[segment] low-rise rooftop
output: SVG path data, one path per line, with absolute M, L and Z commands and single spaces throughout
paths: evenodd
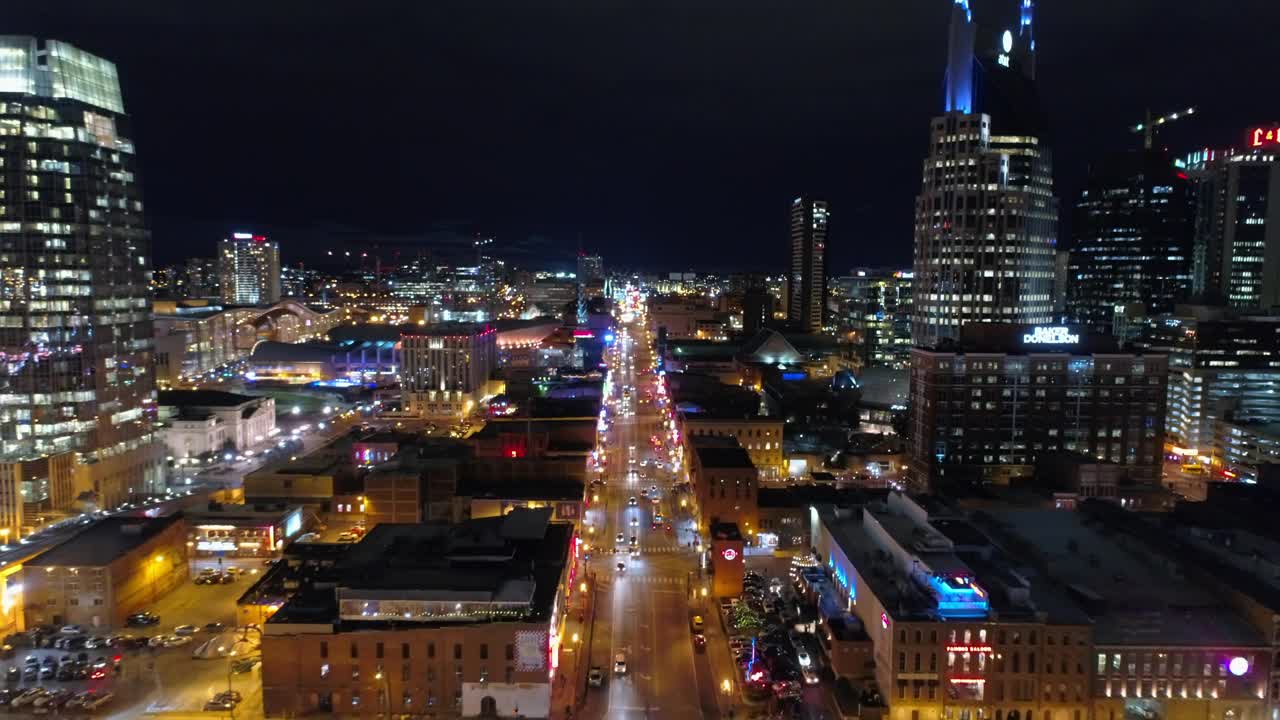
M 26 566 L 51 567 L 61 566 L 84 567 L 104 567 L 158 535 L 182 519 L 180 513 L 156 518 L 145 518 L 112 516 L 98 520 L 80 532 L 33 559 L 26 562 Z

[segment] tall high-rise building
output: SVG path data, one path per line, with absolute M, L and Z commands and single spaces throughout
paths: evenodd
M 1166 151 L 1148 149 L 1114 154 L 1091 167 L 1088 183 L 1075 207 L 1074 242 L 1068 269 L 1068 314 L 1072 323 L 1087 326 L 1092 332 L 1116 335 L 1131 307 L 1140 305 L 1147 315 L 1170 313 L 1175 304 L 1186 299 L 1191 290 L 1193 217 L 1187 175 L 1174 167 L 1173 159 Z
M 825 273 L 828 214 L 827 202 L 810 198 L 798 197 L 793 202 L 791 208 L 791 264 L 788 279 L 788 322 L 798 329 L 808 333 L 818 333 L 822 330 L 823 316 L 826 300 L 826 277 Z
M 597 284 L 603 281 L 604 277 L 604 269 L 602 257 L 598 255 L 579 254 L 577 261 L 577 278 L 580 283 L 585 284 Z
M 951 19 L 944 113 L 932 121 L 929 154 L 924 164 L 922 190 L 917 199 L 915 228 L 913 341 L 923 346 L 958 337 L 960 327 L 972 321 L 1035 324 L 1052 322 L 1057 214 L 1057 201 L 1053 194 L 1051 153 L 1045 141 L 1046 125 L 1035 88 L 1035 51 L 1031 0 L 1023 0 L 1018 32 L 978 25 L 974 20 L 967 0 L 955 0 Z
M 850 341 L 857 350 L 864 365 L 905 369 L 909 367 L 911 344 L 912 272 L 883 269 L 857 268 L 850 275 L 837 278 L 837 293 L 840 310 L 839 325 L 841 331 L 848 332 Z
M 0 350 L 7 360 L 0 366 L 0 461 L 4 478 L 24 477 L 35 488 L 50 480 L 50 505 L 70 505 L 72 492 L 96 491 L 102 504 L 114 504 L 134 493 L 162 488 L 163 447 L 154 438 L 153 332 L 148 295 L 151 268 L 150 239 L 144 225 L 136 156 L 114 64 L 63 42 L 24 36 L 0 36 L 0 205 Z M 75 484 L 40 475 L 39 465 L 71 467 Z
M 1196 186 L 1196 215 L 1194 237 L 1194 290 L 1206 300 L 1242 309 L 1255 308 L 1271 309 L 1280 306 L 1280 145 L 1274 144 L 1237 150 L 1197 152 L 1188 159 L 1188 171 Z
M 219 278 L 222 298 L 224 302 L 243 305 L 269 305 L 279 301 L 281 294 L 281 272 L 278 243 L 268 240 L 265 236 L 238 232 L 221 241 L 219 251 Z

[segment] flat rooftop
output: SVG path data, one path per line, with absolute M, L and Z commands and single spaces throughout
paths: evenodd
M 732 444 L 703 442 L 701 438 L 694 438 L 693 443 L 693 449 L 701 466 L 705 469 L 756 469 L 748 453 L 734 440 Z
M 227 407 L 234 407 L 261 399 L 257 397 L 216 390 L 160 390 L 157 396 L 157 405 L 164 406 Z
M 180 513 L 156 518 L 141 519 L 134 517 L 108 517 L 97 521 L 79 533 L 33 559 L 26 562 L 27 566 L 53 567 L 57 566 L 100 567 L 106 566 L 182 520 Z
M 355 630 L 397 624 L 427 625 L 493 621 L 544 622 L 550 619 L 560 581 L 572 547 L 573 525 L 550 522 L 551 509 L 517 509 L 504 516 L 471 520 L 461 524 L 379 524 L 360 541 L 339 554 L 327 574 L 310 567 L 310 586 L 297 593 L 268 621 L 268 625 L 330 623 L 340 630 Z
M 1173 565 L 1134 537 L 1092 521 L 1083 513 L 1033 509 L 986 510 L 1002 526 L 1030 542 L 1043 558 L 1053 580 L 1065 585 L 1087 608 L 1093 619 L 1096 645 L 1264 646 L 1265 637 L 1218 597 L 1176 573 Z

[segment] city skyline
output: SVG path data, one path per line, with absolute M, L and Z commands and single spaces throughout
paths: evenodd
M 771 268 L 786 254 L 778 239 L 788 232 L 780 211 L 797 194 L 825 197 L 841 222 L 832 228 L 830 268 L 907 264 L 911 246 L 911 202 L 929 137 L 920 119 L 933 116 L 942 94 L 947 3 L 918 0 L 890 8 L 818 3 L 794 12 L 753 4 L 683 10 L 664 5 L 615 14 L 570 4 L 546 11 L 505 7 L 512 20 L 474 34 L 485 14 L 446 6 L 368 15 L 351 27 L 335 6 L 310 4 L 302 17 L 284 3 L 237 18 L 224 9 L 186 10 L 178 16 L 146 2 L 102 18 L 82 3 L 55 2 L 13 9 L 11 31 L 59 37 L 116 61 L 138 128 L 158 261 L 170 262 L 191 246 L 210 256 L 217 240 L 239 227 L 279 238 L 289 263 L 310 259 L 299 247 L 340 227 L 371 235 L 415 235 L 454 222 L 509 243 L 541 235 L 569 261 L 580 237 L 586 250 L 616 256 L 614 266 L 667 267 L 648 248 L 682 248 L 691 266 Z M 1245 126 L 1270 121 L 1272 112 L 1241 68 L 1266 66 L 1260 42 L 1249 42 L 1276 11 L 1265 4 L 1200 9 L 1194 21 L 1149 5 L 1121 8 L 1088 1 L 1038 9 L 1039 75 L 1059 156 L 1054 178 L 1064 204 L 1076 200 L 1092 161 L 1141 142 L 1125 130 L 1149 107 L 1157 113 L 1195 103 L 1203 117 L 1160 138 L 1177 156 L 1190 149 L 1238 144 Z M 357 113 L 334 101 L 336 87 L 360 82 L 392 118 L 421 117 L 423 131 L 394 147 L 409 163 L 381 149 L 380 113 Z M 407 94 L 397 87 L 399 73 L 368 73 L 330 51 L 339 41 L 356 56 L 384 57 L 421 78 L 421 88 Z M 332 129 L 347 137 L 354 153 L 318 153 Z M 292 107 L 331 108 L 328 122 L 299 123 Z M 266 53 L 241 54 L 223 38 L 227 28 Z M 447 26 L 481 38 L 465 47 L 440 35 Z M 1165 50 L 1194 31 L 1196 52 Z M 1064 214 L 1059 239 L 1070 238 L 1070 219 Z M 856 167 L 877 167 L 875 179 L 853 172 Z M 341 169 L 341 190 L 325 179 Z M 743 244 L 755 252 L 725 254 Z M 306 32 L 283 35 L 295 23 Z M 370 185 L 360 177 L 391 179 Z

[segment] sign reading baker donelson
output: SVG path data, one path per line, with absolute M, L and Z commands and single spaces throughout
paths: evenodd
M 1035 326 L 1030 333 L 1023 334 L 1023 344 L 1061 345 L 1068 344 L 1077 344 L 1080 339 L 1079 334 L 1071 332 L 1069 328 L 1062 326 Z

